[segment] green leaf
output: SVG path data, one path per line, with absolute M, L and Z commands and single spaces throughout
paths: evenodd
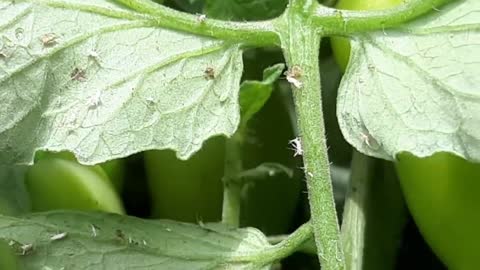
M 288 4 L 288 0 L 206 0 L 205 13 L 210 17 L 219 19 L 240 21 L 245 20 L 262 20 L 276 17 L 282 14 Z
M 29 196 L 26 189 L 24 181 L 24 177 L 27 167 L 25 166 L 6 166 L 0 165 L 0 215 L 16 215 L 25 213 L 30 210 L 30 205 Z
M 58 151 L 67 150 L 73 152 L 81 163 L 92 164 L 150 149 L 174 149 L 180 158 L 185 159 L 198 150 L 206 139 L 219 134 L 232 135 L 239 124 L 238 90 L 243 67 L 241 50 L 238 45 L 159 28 L 151 16 L 130 11 L 108 1 L 88 0 L 26 0 L 20 1 L 0 0 L 0 163 L 31 163 L 36 150 Z
M 285 64 L 277 64 L 264 70 L 263 81 L 245 81 L 241 84 L 240 95 L 241 121 L 241 126 L 245 127 L 247 123 L 264 105 L 270 97 L 273 90 L 273 85 L 276 80 L 280 77 L 285 67 Z
M 270 247 L 264 235 L 256 229 L 228 229 L 219 224 L 198 225 L 162 220 L 144 220 L 132 217 L 101 213 L 69 212 L 46 212 L 18 218 L 0 216 L 0 237 L 12 243 L 17 252 L 24 255 L 19 257 L 26 270 L 49 267 L 53 269 L 159 269 L 192 269 L 269 269 L 262 261 L 259 253 Z M 32 249 L 24 253 L 22 247 L 26 245 L 32 245 Z
M 344 135 L 352 145 L 365 154 L 386 159 L 394 159 L 397 153 L 407 151 L 422 157 L 441 151 L 451 152 L 470 160 L 480 162 L 480 0 L 465 0 L 455 2 L 400 28 L 365 34 L 357 36 L 352 43 L 351 61 L 339 90 L 338 118 Z

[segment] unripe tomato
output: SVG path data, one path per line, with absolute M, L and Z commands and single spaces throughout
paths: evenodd
M 201 150 L 193 155 L 189 160 L 179 160 L 173 151 L 169 150 L 153 151 L 149 151 L 145 153 L 145 159 L 147 176 L 152 199 L 152 217 L 189 222 L 194 222 L 203 221 L 208 222 L 221 220 L 223 189 L 223 184 L 221 180 L 223 176 L 224 166 L 225 138 L 221 137 L 215 137 L 205 142 Z
M 13 249 L 6 241 L 0 240 L 0 269 L 5 270 L 20 270 L 21 268 L 17 257 L 14 250 Z
M 99 164 L 99 165 L 103 170 L 104 171 L 115 188 L 119 193 L 123 190 L 125 178 L 125 159 L 115 159 Z
M 480 243 L 480 164 L 472 163 L 448 153 L 437 153 L 427 158 L 419 158 L 407 153 L 398 154 L 396 166 L 407 203 L 416 223 L 425 239 L 443 262 L 452 270 L 471 270 L 479 268 L 478 257 L 478 243 Z
M 480 164 L 475 164 L 448 153 L 437 153 L 430 157 L 424 158 L 419 158 L 407 153 L 397 155 L 396 167 L 407 204 L 422 235 L 434 251 L 451 270 L 469 270 L 478 269 L 478 243 L 480 243 L 480 234 L 478 228 L 480 228 Z M 371 1 L 349 0 L 340 0 L 338 7 L 344 9 L 378 9 L 391 7 L 400 4 L 403 0 L 381 0 Z M 350 50 L 348 40 L 341 38 L 332 38 L 332 44 L 335 55 L 340 66 L 345 69 L 349 58 Z
M 124 214 L 124 209 L 121 201 L 113 186 L 105 173 L 100 166 L 96 166 L 92 167 L 79 164 L 75 161 L 60 157 L 47 156 L 42 158 L 29 168 L 26 174 L 26 186 L 29 193 L 33 211 L 44 211 L 58 209 L 96 210 Z

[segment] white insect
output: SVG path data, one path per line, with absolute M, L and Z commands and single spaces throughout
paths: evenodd
M 361 140 L 370 148 L 372 148 L 374 149 L 378 147 L 378 143 L 371 135 L 363 133 L 360 133 Z
M 64 233 L 61 233 L 54 235 L 49 239 L 52 241 L 54 241 L 61 240 L 67 237 L 68 233 L 66 232 L 62 232 Z
M 22 254 L 23 255 L 27 255 L 29 253 L 33 250 L 33 244 L 24 244 L 20 247 L 22 251 L 21 255 Z
M 197 21 L 200 23 L 206 22 L 205 21 L 207 17 L 205 14 L 198 14 Z
M 99 57 L 99 56 L 98 52 L 93 49 L 92 49 L 88 52 L 88 56 L 97 60 Z
M 300 67 L 298 66 L 293 66 L 292 68 L 288 70 L 284 73 L 286 76 L 286 80 L 296 88 L 300 89 L 301 87 L 302 89 L 303 84 L 300 79 L 302 75 L 302 71 Z
M 102 94 L 100 90 L 98 90 L 95 94 L 91 96 L 88 100 L 89 109 L 93 109 L 93 110 L 99 107 L 103 104 L 101 97 L 101 93 Z
M 303 150 L 300 138 L 298 137 L 294 139 L 289 141 L 289 143 L 292 147 L 292 150 L 294 150 L 294 157 L 298 156 L 302 156 L 303 154 Z
M 143 245 L 146 246 L 147 246 L 147 244 L 146 240 L 142 240 Z
M 91 223 L 90 227 L 91 225 L 92 235 L 94 238 L 97 237 L 97 233 L 96 226 L 92 224 Z
M 295 87 L 299 89 L 302 88 L 303 84 L 302 82 L 295 78 L 291 76 L 287 76 L 286 78 L 288 82 L 295 86 Z

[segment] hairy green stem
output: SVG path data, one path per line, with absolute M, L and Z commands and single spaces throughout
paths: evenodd
M 313 233 L 312 228 L 311 222 L 307 222 L 301 226 L 291 234 L 280 242 L 264 252 L 260 253 L 262 264 L 267 265 L 284 258 L 301 249 L 302 246 L 311 238 Z
M 35 2 L 55 7 L 79 10 L 84 10 L 117 18 L 151 21 L 153 25 L 214 38 L 245 44 L 251 46 L 275 46 L 281 43 L 278 32 L 274 26 L 282 18 L 257 22 L 234 22 L 211 19 L 201 15 L 192 15 L 169 8 L 149 0 L 112 0 L 137 12 L 120 11 L 111 9 L 106 9 L 92 4 L 74 3 L 64 0 L 17 0 L 17 2 Z M 412 0 L 395 8 L 377 11 L 357 11 L 339 10 L 323 6 L 312 0 L 291 0 L 289 10 L 294 10 L 310 18 L 311 23 L 317 27 L 325 35 L 337 35 L 346 36 L 361 32 L 386 29 L 414 19 L 430 11 L 439 9 L 442 5 L 456 1 L 454 0 Z
M 240 219 L 241 197 L 242 184 L 230 180 L 238 176 L 242 171 L 242 158 L 240 149 L 241 147 L 241 134 L 237 132 L 230 138 L 226 140 L 225 166 L 225 170 L 223 182 L 224 184 L 224 192 L 222 214 L 222 222 L 231 227 L 239 227 Z
M 365 235 L 367 219 L 367 215 L 365 211 L 367 207 L 370 183 L 374 174 L 374 159 L 363 155 L 354 150 L 351 169 L 352 171 L 349 190 L 346 198 L 343 216 L 342 235 L 342 239 L 347 265 L 349 270 L 359 270 L 363 269 L 363 253 L 365 241 Z
M 342 228 L 342 239 L 348 270 L 360 270 L 364 269 L 375 270 L 393 269 L 396 262 L 397 250 L 407 218 L 407 212 L 398 180 L 392 163 L 372 158 L 355 151 L 352 160 L 352 176 L 345 206 Z
M 292 84 L 292 89 L 295 103 L 299 132 L 298 145 L 297 153 L 302 154 L 303 158 L 311 211 L 311 220 L 319 258 L 323 269 L 328 270 L 346 269 L 340 239 L 339 230 L 331 182 L 322 108 L 319 61 L 320 36 L 317 29 L 308 21 L 308 16 L 304 16 L 297 8 L 305 10 L 303 5 L 292 5 L 285 15 L 283 23 L 277 26 L 282 32 L 282 46 L 289 68 L 287 78 Z M 306 0 L 302 2 L 312 2 Z
M 397 26 L 408 21 L 412 20 L 433 10 L 439 12 L 442 5 L 456 1 L 454 0 L 411 0 L 394 8 L 382 10 L 370 11 L 360 11 L 340 10 L 319 5 L 317 5 L 312 21 L 317 27 L 321 28 L 323 33 L 330 35 L 347 35 L 362 32 L 376 30 L 382 30 L 391 27 Z
M 280 44 L 279 38 L 273 27 L 273 21 L 253 22 L 234 22 L 211 19 L 201 15 L 192 15 L 172 9 L 156 3 L 150 0 L 113 0 L 137 11 L 154 16 L 159 26 L 201 35 L 208 36 L 220 39 L 244 43 L 255 46 L 271 46 Z
M 309 237 L 302 245 L 298 247 L 297 252 L 301 252 L 306 254 L 315 255 L 317 254 L 317 249 L 314 240 L 313 236 L 313 232 L 312 231 Z M 289 235 L 276 235 L 274 236 L 270 236 L 268 237 L 268 241 L 272 244 L 277 244 L 285 240 L 291 236 Z

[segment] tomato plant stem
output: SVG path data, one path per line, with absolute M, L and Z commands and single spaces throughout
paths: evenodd
M 301 5 L 292 4 L 286 14 L 282 25 L 278 25 L 285 36 L 282 36 L 282 45 L 289 68 L 287 78 L 292 84 L 292 88 L 295 104 L 300 137 L 298 139 L 300 150 L 296 152 L 303 155 L 304 167 L 311 210 L 311 220 L 319 258 L 323 269 L 330 270 L 345 269 L 345 263 L 340 241 L 339 230 L 331 182 L 322 108 L 319 60 L 320 35 L 318 31 L 298 9 L 306 9 Z
M 349 190 L 346 198 L 343 216 L 342 235 L 342 242 L 344 249 L 346 261 L 349 270 L 363 269 L 363 254 L 365 239 L 366 215 L 365 211 L 368 197 L 368 188 L 370 184 L 374 169 L 374 159 L 363 155 L 356 151 L 354 151 L 351 169 L 352 171 Z
M 242 160 L 240 147 L 241 147 L 240 133 L 238 132 L 226 141 L 225 168 L 224 176 L 223 180 L 224 184 L 224 193 L 222 213 L 222 222 L 232 227 L 239 227 L 240 212 L 241 204 L 241 192 L 242 184 L 231 180 L 238 176 L 242 171 Z
M 416 18 L 433 10 L 439 12 L 442 5 L 453 2 L 452 0 L 413 0 L 404 2 L 406 3 L 393 8 L 382 10 L 363 11 L 339 10 L 321 5 L 317 5 L 313 16 L 311 16 L 312 21 L 317 27 L 321 27 L 323 32 L 327 34 L 340 35 L 347 35 L 353 33 L 377 30 L 382 30 L 387 28 L 396 26 Z
M 137 11 L 154 16 L 155 20 L 160 26 L 202 35 L 227 40 L 240 42 L 256 46 L 270 46 L 280 44 L 278 36 L 274 31 L 272 20 L 259 22 L 235 22 L 212 19 L 198 15 L 193 15 L 178 11 L 153 2 L 149 0 L 114 0 L 117 2 L 125 5 Z
M 312 236 L 312 226 L 311 222 L 307 222 L 298 228 L 291 234 L 286 237 L 281 239 L 281 241 L 276 244 L 263 252 L 256 254 L 252 260 L 257 262 L 260 265 L 264 266 L 280 260 L 287 257 L 293 253 L 297 251 L 301 251 L 302 248 Z
M 394 268 L 397 254 L 397 250 L 407 217 L 407 212 L 398 181 L 392 163 L 372 158 L 355 151 L 352 159 L 350 187 L 347 196 L 344 210 L 341 236 L 346 259 L 347 269 L 351 270 L 372 269 L 390 269 Z M 379 258 L 378 253 L 384 254 Z

